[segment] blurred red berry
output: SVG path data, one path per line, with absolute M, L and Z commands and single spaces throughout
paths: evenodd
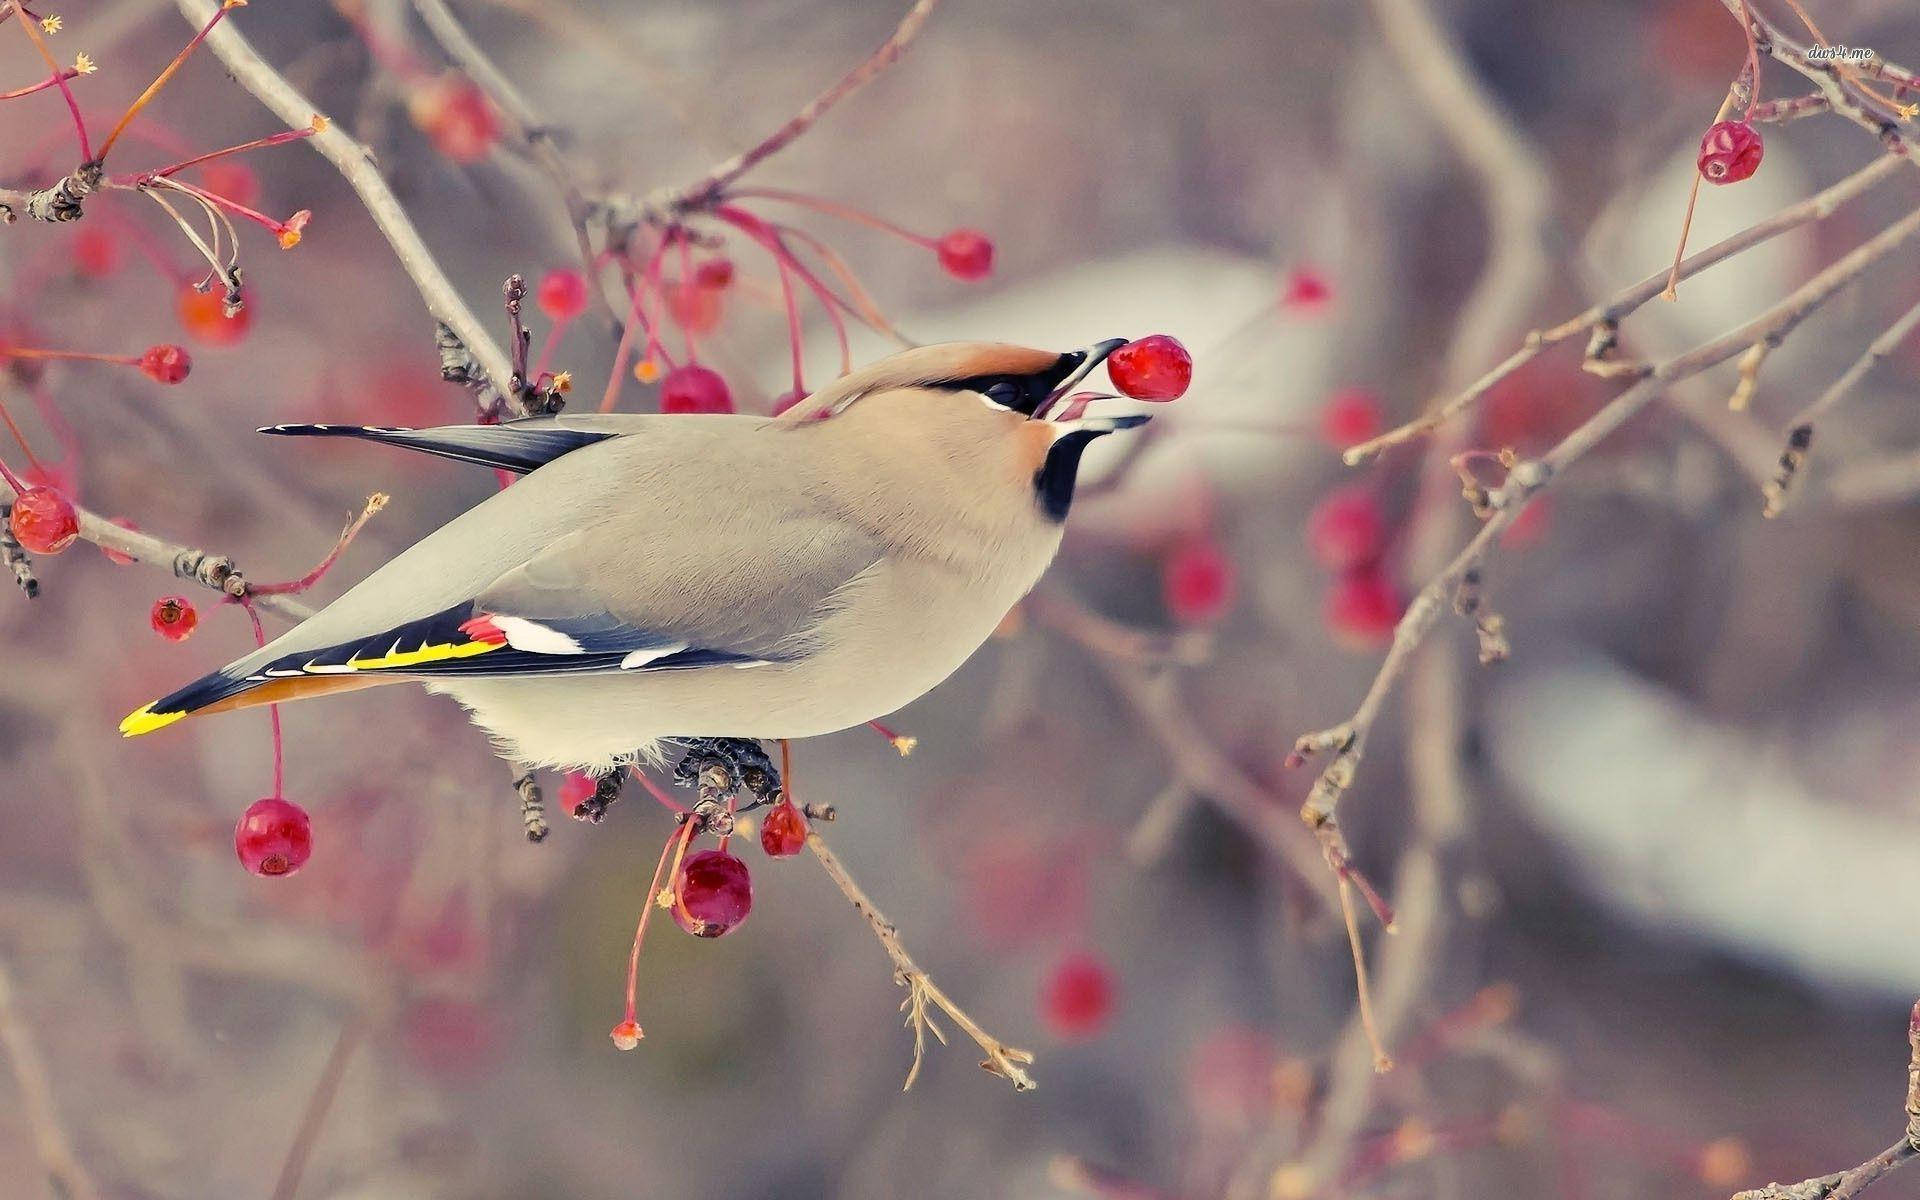
M 1350 387 L 1337 392 L 1327 403 L 1321 414 L 1321 427 L 1324 438 L 1335 447 L 1341 449 L 1369 440 L 1381 433 L 1384 423 L 1380 402 L 1372 392 L 1362 388 Z
M 1048 975 L 1041 991 L 1041 1016 L 1054 1034 L 1064 1039 L 1077 1040 L 1093 1037 L 1103 1030 L 1112 1016 L 1115 1003 L 1115 986 L 1111 974 L 1103 961 L 1090 953 L 1075 953 L 1061 960 Z
M 1327 305 L 1332 300 L 1332 289 L 1325 277 L 1311 267 L 1295 269 L 1286 278 L 1283 284 L 1281 302 L 1284 307 L 1308 311 L 1317 310 Z
M 1337 640 L 1353 649 L 1374 649 L 1389 641 L 1404 610 L 1404 605 L 1398 592 L 1377 563 L 1367 563 L 1344 572 L 1338 576 L 1327 594 L 1325 615 L 1329 628 Z
M 590 297 L 588 282 L 580 272 L 569 269 L 549 270 L 541 279 L 536 289 L 536 303 L 542 313 L 555 322 L 568 321 L 578 317 L 587 307 Z
M 160 383 L 169 385 L 178 384 L 187 378 L 191 369 L 191 357 L 185 348 L 176 344 L 162 344 L 148 347 L 140 356 L 139 369 L 150 378 Z
M 722 315 L 722 295 L 719 289 L 703 286 L 697 282 L 690 284 L 674 281 L 666 284 L 663 289 L 669 315 L 676 324 L 698 336 L 710 332 L 719 325 Z
M 596 789 L 595 779 L 583 772 L 569 772 L 563 777 L 558 795 L 559 804 L 562 811 L 571 815 L 587 800 L 593 795 Z
M 1211 540 L 1195 540 L 1179 545 L 1166 558 L 1162 567 L 1163 598 L 1169 615 L 1182 624 L 1203 624 L 1217 621 L 1231 608 L 1235 595 L 1236 572 L 1233 561 Z
M 752 899 L 750 875 L 745 863 L 728 852 L 716 849 L 691 855 L 685 860 L 674 887 L 676 899 L 671 909 L 676 924 L 696 937 L 713 938 L 724 935 L 744 921 L 750 912 Z
M 257 176 L 250 168 L 241 163 L 229 160 L 209 162 L 199 167 L 201 184 L 204 189 L 249 208 L 257 208 L 260 200 L 260 189 Z
M 729 258 L 717 257 L 702 262 L 695 268 L 694 281 L 696 286 L 717 290 L 724 290 L 732 284 L 735 273 L 735 266 Z
M 415 1001 L 407 1007 L 401 1022 L 405 1046 L 412 1060 L 423 1069 L 443 1076 L 470 1077 L 491 1064 L 496 1037 L 494 1021 L 480 1005 L 468 1000 L 451 997 L 430 996 Z
M 1155 334 L 1126 344 L 1113 352 L 1106 361 L 1109 376 L 1120 391 L 1131 398 L 1150 401 L 1167 401 L 1179 398 L 1187 389 L 1192 379 L 1192 358 L 1183 345 L 1169 335 Z
M 1377 499 L 1367 487 L 1355 484 L 1341 487 L 1325 496 L 1308 515 L 1306 526 L 1308 547 L 1316 561 L 1331 571 L 1345 571 L 1376 560 L 1386 547 L 1386 524 Z
M 424 132 L 439 152 L 456 163 L 471 164 L 485 159 L 501 136 L 500 119 L 483 92 L 472 82 L 458 75 L 449 75 L 415 91 L 409 101 L 409 113 L 416 126 Z
M 137 561 L 134 557 L 106 547 L 102 546 L 102 552 L 114 565 L 128 565 Z M 127 530 L 137 530 L 138 526 L 129 520 L 121 517 L 109 518 L 109 522 L 114 525 Z
M 778 396 L 773 402 L 771 412 L 777 417 L 807 398 L 807 393 L 795 387 Z
M 30 552 L 43 555 L 59 554 L 77 539 L 79 532 L 77 513 L 71 502 L 57 490 L 43 486 L 32 486 L 13 500 L 9 521 L 10 530 L 21 547 Z
M 944 234 L 935 245 L 940 265 L 950 276 L 963 281 L 973 282 L 986 278 L 992 273 L 995 250 L 993 242 L 984 234 L 970 229 L 957 229 Z
M 299 806 L 277 796 L 257 800 L 246 810 L 235 829 L 234 844 L 239 861 L 251 873 L 268 877 L 288 875 L 298 870 L 309 859 L 312 848 L 312 836 L 309 815 Z
M 121 241 L 109 230 L 99 226 L 98 222 L 88 222 L 76 233 L 73 248 L 76 269 L 82 274 L 94 278 L 104 277 L 117 270 L 121 260 Z
M 1697 168 L 1701 177 L 1714 184 L 1723 185 L 1741 181 L 1751 177 L 1761 164 L 1764 150 L 1763 141 L 1758 131 L 1745 121 L 1720 121 L 1711 126 L 1703 137 L 1697 159 Z
M 198 613 L 190 601 L 182 596 L 169 596 L 156 600 L 150 612 L 150 623 L 155 632 L 172 642 L 181 642 L 190 637 L 197 627 L 199 620 Z
M 771 857 L 786 857 L 798 854 L 804 847 L 807 834 L 806 822 L 798 808 L 789 801 L 782 801 L 769 812 L 760 830 L 760 839 L 763 850 Z
M 182 290 L 177 301 L 178 315 L 188 334 L 201 342 L 216 346 L 233 346 L 244 340 L 250 328 L 254 309 L 254 297 L 249 293 L 246 306 L 231 316 L 226 315 L 224 294 L 216 289 L 204 293 L 189 287 Z
M 734 411 L 730 390 L 725 381 L 717 372 L 698 364 L 687 364 L 670 370 L 661 382 L 660 406 L 661 412 L 678 414 L 699 413 L 730 413 Z

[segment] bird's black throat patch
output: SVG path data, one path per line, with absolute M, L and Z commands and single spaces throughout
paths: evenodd
M 1064 522 L 1071 507 L 1078 471 L 1084 451 L 1105 430 L 1076 430 L 1063 435 L 1053 442 L 1040 469 L 1033 475 L 1036 497 L 1044 515 L 1055 523 Z

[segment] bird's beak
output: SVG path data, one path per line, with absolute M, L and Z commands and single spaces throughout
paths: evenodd
M 1062 356 L 1062 365 L 1067 368 L 1066 373 L 1030 415 L 1034 419 L 1045 419 L 1049 410 L 1076 387 L 1089 373 L 1117 349 L 1127 344 L 1126 339 L 1113 338 L 1101 341 Z

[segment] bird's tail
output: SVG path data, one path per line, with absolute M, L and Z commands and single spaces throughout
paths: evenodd
M 264 678 L 248 675 L 235 664 L 197 680 L 125 717 L 118 728 L 124 737 L 135 737 L 166 727 L 191 714 L 229 711 L 294 700 L 397 681 L 391 677 L 357 675 L 324 675 Z

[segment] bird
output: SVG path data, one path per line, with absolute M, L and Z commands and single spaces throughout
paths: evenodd
M 203 715 L 412 680 L 454 699 L 512 762 L 612 778 L 626 765 L 658 759 L 662 745 L 689 739 L 796 740 L 854 727 L 891 713 L 938 686 L 970 657 L 1040 578 L 1060 547 L 1082 453 L 1095 438 L 1143 424 L 1146 415 L 1090 416 L 1066 394 L 1125 340 L 1111 339 L 1063 353 L 985 341 L 933 344 L 902 351 L 846 374 L 776 417 L 738 414 L 583 414 L 421 429 L 315 424 L 267 426 L 268 435 L 365 439 L 516 473 L 522 476 L 387 562 L 322 610 L 259 649 L 129 714 L 119 728 L 129 738 Z

